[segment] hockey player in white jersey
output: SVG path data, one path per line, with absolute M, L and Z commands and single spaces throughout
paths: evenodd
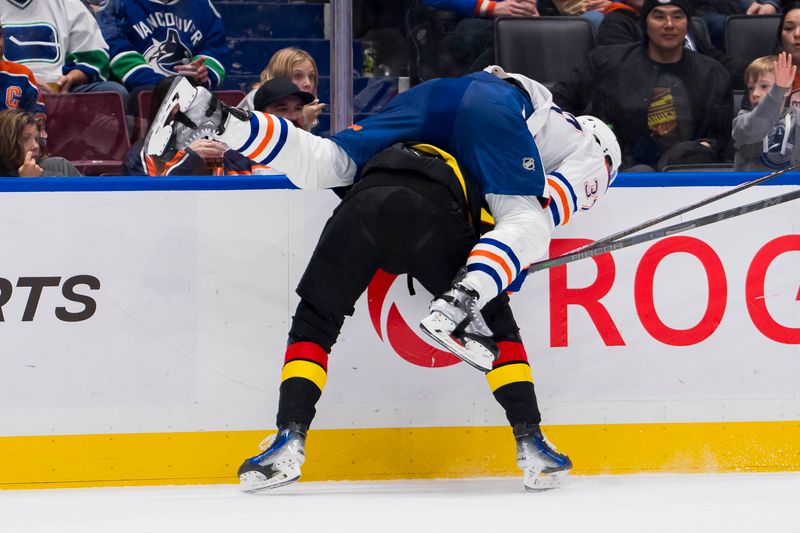
M 492 375 L 502 357 L 484 317 L 486 304 L 520 286 L 528 265 L 546 253 L 553 228 L 567 223 L 575 213 L 590 209 L 613 181 L 620 163 L 620 149 L 609 127 L 593 117 L 574 117 L 555 106 L 548 90 L 531 79 L 491 66 L 484 71 L 459 78 L 431 80 L 397 96 L 385 110 L 327 139 L 313 136 L 270 114 L 247 114 L 220 104 L 211 93 L 177 81 L 158 113 L 144 146 L 150 155 L 168 159 L 179 144 L 199 136 L 213 137 L 256 161 L 282 171 L 298 188 L 315 189 L 351 185 L 369 159 L 396 142 L 411 140 L 431 144 L 454 156 L 464 174 L 474 179 L 479 196 L 494 218 L 494 229 L 482 235 L 469 253 L 462 273 L 432 302 L 429 315 L 421 321 L 421 328 L 437 342 L 468 363 Z M 313 413 L 303 421 L 280 416 L 278 438 L 266 447 L 265 452 L 246 461 L 240 470 L 243 485 L 253 491 L 278 486 L 299 478 L 306 431 Z M 554 480 L 572 468 L 568 457 L 555 451 L 544 438 L 536 420 L 517 427 L 509 415 L 517 441 L 518 463 L 526 473 L 525 486 L 532 489 L 554 486 Z M 287 354 L 287 366 L 295 356 L 323 367 L 306 376 L 320 396 L 329 345 L 310 349 L 300 346 L 303 356 Z

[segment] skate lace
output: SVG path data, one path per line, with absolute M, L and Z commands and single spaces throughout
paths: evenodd
M 548 446 L 553 452 L 557 452 L 557 448 L 550 442 L 544 434 L 542 434 L 542 439 L 546 446 Z
M 277 434 L 271 434 L 265 438 L 261 441 L 258 446 L 260 450 L 265 451 L 272 445 L 277 437 Z

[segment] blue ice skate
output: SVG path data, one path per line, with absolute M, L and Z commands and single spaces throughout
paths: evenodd
M 245 460 L 238 470 L 241 490 L 251 493 L 272 489 L 286 485 L 299 479 L 301 475 L 300 468 L 306 458 L 304 449 L 307 429 L 306 425 L 291 423 L 280 429 L 278 433 L 269 436 L 258 446 L 264 452 Z
M 514 426 L 513 430 L 517 445 L 517 466 L 524 471 L 524 485 L 527 491 L 537 491 L 561 487 L 565 482 L 568 474 L 572 467 L 572 463 L 568 456 L 557 452 L 555 448 L 543 435 L 538 425 L 521 423 Z

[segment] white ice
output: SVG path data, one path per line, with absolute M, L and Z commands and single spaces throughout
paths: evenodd
M 800 533 L 800 472 L 768 474 L 573 476 L 567 487 L 542 493 L 525 493 L 518 478 L 357 482 L 301 482 L 263 495 L 241 494 L 234 485 L 180 486 L 0 491 L 0 533 L 57 533 L 239 532 L 243 533 L 275 531 L 327 533 L 332 532 L 388 532 L 421 533 L 433 532 L 650 533 Z

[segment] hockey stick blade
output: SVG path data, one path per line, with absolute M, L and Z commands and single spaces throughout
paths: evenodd
M 576 249 L 573 253 L 574 254 L 596 248 L 604 247 L 610 243 L 670 219 L 681 215 L 732 195 L 746 189 L 775 178 L 785 173 L 800 169 L 800 164 L 797 164 L 754 179 L 736 186 L 721 193 L 708 197 L 705 199 L 649 220 L 632 227 L 605 237 L 599 240 Z
M 683 222 L 666 227 L 623 239 L 611 241 L 604 239 L 594 242 L 593 246 L 580 248 L 573 252 L 554 258 L 533 263 L 528 269 L 529 274 L 538 271 L 610 252 L 693 229 L 750 213 L 800 198 L 800 188 L 798 190 L 771 197 L 766 199 Z

